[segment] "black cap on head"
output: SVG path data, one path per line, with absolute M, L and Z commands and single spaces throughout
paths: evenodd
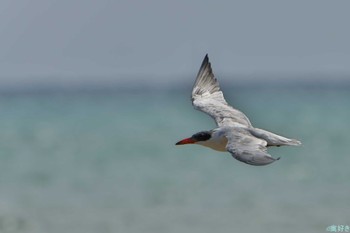
M 193 135 L 192 134 L 192 138 L 198 141 L 205 141 L 210 139 L 211 137 L 211 132 L 209 131 L 201 131 L 203 132 L 199 132 Z

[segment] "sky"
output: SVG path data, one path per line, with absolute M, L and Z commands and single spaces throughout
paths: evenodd
M 277 77 L 283 79 L 300 79 L 309 76 L 313 79 L 350 79 L 350 29 L 349 0 L 260 1 L 222 1 L 182 0 L 174 1 L 158 0 L 138 1 L 116 0 L 112 1 L 100 0 L 1 0 L 0 5 L 0 86 L 24 86 L 30 84 L 65 84 L 122 82 L 151 81 L 163 83 L 172 82 L 182 82 L 186 77 L 195 75 L 205 54 L 208 53 L 217 76 L 253 79 L 263 76 Z

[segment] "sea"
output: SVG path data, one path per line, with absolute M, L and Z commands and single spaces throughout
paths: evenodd
M 303 142 L 301 147 L 282 147 L 269 149 L 270 154 L 281 159 L 267 166 L 256 167 L 239 162 L 228 153 L 219 152 L 196 145 L 175 146 L 176 142 L 197 132 L 215 128 L 215 123 L 210 117 L 193 109 L 190 99 L 191 86 L 158 88 L 150 87 L 116 87 L 77 89 L 37 89 L 0 92 L 0 233 L 203 233 L 220 232 L 319 233 L 333 231 L 348 232 L 350 225 L 350 85 L 315 85 L 311 83 L 294 85 L 270 85 L 266 83 L 259 85 L 242 84 L 238 86 L 223 85 L 223 89 L 228 102 L 245 113 L 255 127 L 265 129 Z

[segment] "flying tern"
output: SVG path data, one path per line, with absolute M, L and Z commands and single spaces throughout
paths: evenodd
M 211 148 L 218 151 L 229 152 L 236 159 L 250 165 L 260 166 L 269 164 L 280 159 L 272 157 L 267 151 L 267 147 L 274 146 L 282 146 L 286 145 L 295 146 L 301 145 L 301 142 L 295 139 L 290 139 L 265 130 L 253 127 L 251 123 L 245 114 L 229 105 L 226 101 L 221 90 L 218 82 L 213 73 L 207 53 L 202 63 L 195 81 L 192 92 L 192 103 L 194 108 L 207 114 L 215 120 L 217 128 L 211 130 L 203 131 L 194 134 L 190 137 L 177 142 L 176 145 L 192 144 L 196 144 Z

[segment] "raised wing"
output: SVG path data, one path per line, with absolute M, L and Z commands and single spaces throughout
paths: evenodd
M 227 151 L 231 153 L 234 158 L 240 161 L 251 165 L 260 166 L 269 164 L 279 159 L 279 158 L 276 159 L 272 157 L 267 152 L 267 141 L 252 136 L 248 130 L 241 127 L 233 127 L 235 128 L 226 131 L 225 135 L 228 140 L 227 146 L 226 147 Z
M 193 87 L 192 94 L 192 101 L 194 108 L 210 115 L 216 122 L 219 127 L 233 125 L 238 123 L 239 124 L 250 127 L 251 125 L 249 120 L 243 113 L 229 105 L 224 98 L 223 94 L 220 88 L 219 84 L 212 71 L 211 65 L 209 61 L 208 55 L 206 55 L 203 61 L 198 73 Z

